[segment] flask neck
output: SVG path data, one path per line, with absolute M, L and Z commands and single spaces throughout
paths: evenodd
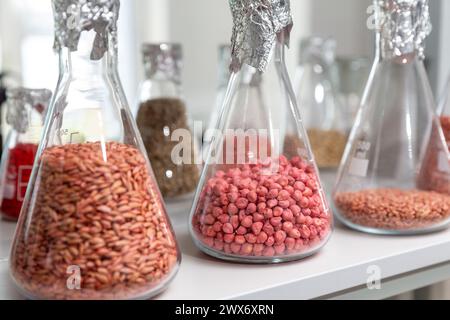
M 392 60 L 393 62 L 405 64 L 413 62 L 417 59 L 423 60 L 425 57 L 425 39 L 430 34 L 432 29 L 429 11 L 428 0 L 374 0 L 376 20 L 376 29 L 377 53 L 379 58 L 383 60 Z
M 83 32 L 80 39 L 77 51 L 72 51 L 64 47 L 60 49 L 60 71 L 69 73 L 72 81 L 78 80 L 87 82 L 95 87 L 95 83 L 103 79 L 116 77 L 118 80 L 117 69 L 117 47 L 112 43 L 110 43 L 109 48 L 101 59 L 92 59 L 92 41 L 95 36 L 95 32 Z

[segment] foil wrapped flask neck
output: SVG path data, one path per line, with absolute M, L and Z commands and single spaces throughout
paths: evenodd
M 428 0 L 374 0 L 379 14 L 378 19 L 378 26 L 380 34 L 381 44 L 381 51 L 383 58 L 391 59 L 415 53 L 419 59 L 425 59 L 425 40 L 431 32 L 432 28 L 430 17 Z
M 238 71 L 244 63 L 264 72 L 270 60 L 273 47 L 277 39 L 283 39 L 285 45 L 289 45 L 289 37 L 292 26 L 292 18 L 290 12 L 290 0 L 229 0 L 231 10 L 233 17 L 233 23 L 232 44 L 231 48 L 232 58 L 230 69 L 234 72 Z
M 91 60 L 100 60 L 109 49 L 117 49 L 117 22 L 119 14 L 120 0 L 52 0 L 54 14 L 55 32 L 55 40 L 54 45 L 55 51 L 65 47 L 72 51 L 77 51 L 79 41 L 82 32 L 92 30 L 96 33 L 90 56 Z
M 183 53 L 181 44 L 173 43 L 145 43 L 142 47 L 143 58 L 146 78 L 149 79 L 159 73 L 163 74 L 166 79 L 172 81 L 177 84 L 181 84 L 181 76 Z
M 19 133 L 26 133 L 29 127 L 29 113 L 31 109 L 35 109 L 39 113 L 43 115 L 46 111 L 48 107 L 52 94 L 50 90 L 44 89 L 15 88 L 7 91 L 7 105 L 6 122 L 10 125 Z

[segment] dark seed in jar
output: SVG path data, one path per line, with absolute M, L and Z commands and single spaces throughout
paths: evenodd
M 140 105 L 137 117 L 137 124 L 139 129 L 160 190 L 163 196 L 167 198 L 173 198 L 193 192 L 196 188 L 199 177 L 199 168 L 194 164 L 195 150 L 192 144 L 191 149 L 183 150 L 191 154 L 190 164 L 175 164 L 172 159 L 172 151 L 179 141 L 171 141 L 171 136 L 174 131 L 178 129 L 184 129 L 189 130 L 186 114 L 186 108 L 184 102 L 178 99 L 170 98 L 161 98 L 146 101 Z M 196 139 L 194 138 L 191 133 L 191 138 Z

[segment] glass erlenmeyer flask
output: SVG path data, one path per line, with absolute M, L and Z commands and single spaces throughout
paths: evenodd
M 46 121 L 45 128 L 19 221 L 10 260 L 11 275 L 22 292 L 30 298 L 63 299 L 118 299 L 147 298 L 163 290 L 176 273 L 180 257 L 179 250 L 139 134 L 123 92 L 117 70 L 117 22 L 120 4 L 118 0 L 52 0 L 55 22 L 55 47 L 59 52 L 60 76 Z
M 448 164 L 450 160 L 449 145 L 450 147 L 450 106 L 448 100 L 450 97 L 448 93 L 445 93 L 440 102 L 438 108 L 439 122 L 440 126 L 435 123 L 432 128 L 430 141 L 427 145 L 422 167 L 419 175 L 418 184 L 421 188 L 446 194 L 450 196 L 450 172 L 448 169 Z M 439 143 L 443 135 L 446 144 Z M 447 87 L 450 86 L 450 79 L 447 85 Z
M 16 88 L 8 91 L 7 96 L 7 109 L 6 122 L 12 127 L 7 137 L 0 167 L 0 213 L 2 218 L 15 221 L 18 219 L 21 209 L 30 177 L 39 143 L 43 124 L 43 119 L 51 97 L 51 91 L 44 89 L 36 89 Z
M 446 86 L 440 101 L 438 108 L 438 115 L 440 115 L 440 119 L 445 138 L 448 145 L 450 148 L 450 75 L 447 81 Z
M 285 0 L 267 2 L 259 0 L 243 1 L 231 0 L 230 4 L 234 17 L 232 74 L 208 155 L 191 211 L 190 230 L 195 243 L 204 252 L 221 259 L 254 263 L 275 263 L 299 259 L 312 254 L 323 246 L 331 234 L 332 218 L 311 154 L 306 133 L 301 123 L 301 119 L 285 64 L 285 49 L 291 26 L 290 2 Z M 249 97 L 253 89 L 252 82 L 262 77 L 264 86 L 260 93 L 266 103 L 254 105 Z M 298 141 L 296 153 L 288 156 L 283 148 L 286 136 L 295 136 Z
M 335 62 L 335 52 L 336 44 L 335 40 L 330 38 L 326 39 L 318 37 L 312 37 L 301 40 L 300 50 L 300 62 L 297 72 L 297 98 L 302 110 L 302 114 L 316 162 L 319 168 L 338 168 L 347 142 L 346 121 L 340 104 L 332 77 L 331 69 Z M 287 139 L 288 146 L 291 139 Z
M 365 92 L 360 110 L 348 144 L 340 170 L 334 193 L 334 201 L 336 212 L 343 222 L 353 228 L 368 232 L 386 234 L 407 234 L 433 231 L 447 226 L 450 220 L 450 197 L 446 194 L 439 193 L 437 188 L 432 186 L 433 178 L 430 167 L 433 155 L 438 151 L 447 152 L 423 61 L 424 55 L 424 40 L 431 30 L 427 0 L 384 0 L 375 2 L 378 25 L 377 40 L 378 45 L 377 56 Z M 441 171 L 449 172 L 448 160 L 441 164 Z
M 199 169 L 195 162 L 197 150 L 197 142 L 190 129 L 186 105 L 182 96 L 181 83 L 182 49 L 181 44 L 159 43 L 157 44 L 143 44 L 143 51 L 145 74 L 145 78 L 140 87 L 140 104 L 137 117 L 137 123 L 160 189 L 165 200 L 183 199 L 183 196 L 192 196 L 199 180 Z M 189 139 L 189 141 L 183 141 L 185 146 L 182 151 L 178 160 L 173 158 L 173 152 L 179 141 L 172 136 L 181 130 L 185 131 L 184 139 Z

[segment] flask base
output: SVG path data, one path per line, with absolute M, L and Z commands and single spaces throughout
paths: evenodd
M 325 239 L 318 245 L 307 251 L 295 254 L 282 256 L 264 257 L 247 256 L 228 254 L 224 252 L 215 250 L 207 246 L 197 239 L 195 235 L 192 237 L 195 244 L 198 249 L 207 255 L 217 259 L 235 263 L 256 264 L 264 265 L 265 264 L 275 264 L 286 263 L 301 260 L 309 257 L 314 255 L 320 251 L 327 243 L 331 237 L 332 232 L 331 230 Z
M 333 211 L 336 217 L 342 224 L 351 229 L 355 230 L 359 232 L 377 235 L 392 236 L 406 236 L 421 235 L 433 233 L 442 231 L 450 227 L 450 221 L 445 221 L 434 225 L 430 227 L 414 229 L 404 229 L 400 230 L 390 229 L 385 229 L 366 226 L 361 225 L 353 222 L 349 220 L 340 214 L 338 210 L 334 207 Z

